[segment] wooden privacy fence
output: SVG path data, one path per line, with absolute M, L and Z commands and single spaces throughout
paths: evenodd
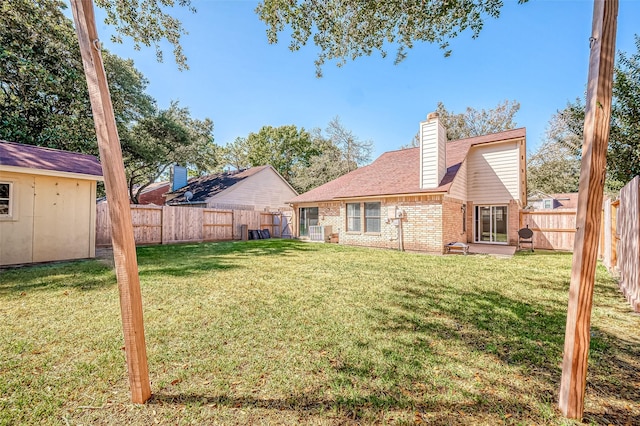
M 637 176 L 621 189 L 619 200 L 611 204 L 610 214 L 611 218 L 611 225 L 605 225 L 605 241 L 607 232 L 607 226 L 609 227 L 609 240 L 604 244 L 612 247 L 612 251 L 607 258 L 606 253 L 603 261 L 610 271 L 618 273 L 620 289 L 636 312 L 640 312 L 640 177 Z
M 640 177 L 636 176 L 633 180 L 626 185 L 620 192 L 619 200 L 613 201 L 608 199 L 603 203 L 602 218 L 599 246 L 599 257 L 612 274 L 619 277 L 619 287 L 635 311 L 640 312 Z M 521 227 L 529 226 L 534 232 L 534 247 L 539 249 L 562 250 L 573 251 L 576 221 L 576 209 L 558 210 L 521 210 L 520 215 L 520 223 Z
M 131 205 L 130 208 L 136 245 L 165 244 L 187 242 L 220 241 L 237 240 L 241 239 L 241 225 L 247 225 L 249 229 L 269 229 L 271 236 L 289 238 L 288 228 L 291 216 L 286 212 L 266 212 L 243 210 L 228 210 L 192 207 L 141 205 Z M 111 246 L 110 220 L 106 203 L 101 203 L 97 205 L 96 228 L 96 246 Z
M 573 251 L 576 229 L 576 209 L 556 209 L 554 210 L 543 210 L 539 211 L 531 210 L 522 210 L 520 213 L 520 226 L 524 227 L 528 226 L 533 231 L 533 239 L 534 247 L 540 249 Z

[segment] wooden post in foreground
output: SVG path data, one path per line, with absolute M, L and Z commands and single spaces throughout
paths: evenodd
M 562 373 L 559 401 L 559 408 L 566 417 L 580 420 L 583 416 L 588 354 L 590 341 L 590 323 L 601 220 L 601 214 L 611 111 L 616 27 L 618 8 L 618 0 L 595 0 L 592 32 L 586 109 L 576 225 L 577 229 L 574 246 Z
M 93 8 L 92 0 L 70 0 L 81 52 L 94 120 L 105 182 L 108 205 L 111 223 L 113 251 L 119 291 L 127 363 L 132 403 L 145 403 L 151 395 L 144 332 L 141 296 L 135 245 L 122 153 L 106 77 L 102 61 Z

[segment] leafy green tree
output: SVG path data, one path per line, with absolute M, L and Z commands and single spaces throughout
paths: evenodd
M 580 168 L 580 151 L 581 139 L 570 126 L 571 116 L 565 111 L 560 111 L 552 117 L 547 128 L 544 141 L 535 153 L 529 157 L 527 168 L 527 186 L 529 193 L 540 192 L 548 194 L 574 192 L 578 191 Z
M 231 166 L 238 170 L 252 167 L 248 157 L 249 151 L 249 147 L 247 143 L 247 138 L 238 137 L 231 143 L 227 144 L 224 151 L 225 162 Z
M 220 154 L 219 149 L 213 142 L 213 123 L 210 119 L 200 120 L 191 118 L 188 108 L 179 107 L 175 102 L 167 109 L 143 118 L 134 125 L 130 132 L 130 137 L 123 141 L 123 155 L 128 182 L 130 199 L 136 205 L 139 201 L 139 196 L 142 191 L 167 171 L 169 166 L 173 164 L 182 164 L 198 172 L 215 170 L 220 164 Z
M 613 93 L 611 117 L 611 125 L 608 144 L 607 161 L 607 173 L 605 185 L 605 190 L 612 193 L 617 191 L 635 176 L 640 174 L 640 119 L 640 37 L 636 35 L 635 40 L 636 52 L 630 55 L 624 52 L 619 53 L 618 59 L 614 70 Z M 579 99 L 569 104 L 561 113 L 565 118 L 567 127 L 576 135 L 580 142 L 579 147 L 575 147 L 576 151 L 581 149 L 583 137 L 585 113 L 585 105 L 584 100 Z
M 0 8 L 0 138 L 12 141 L 96 154 L 94 129 L 77 41 L 71 21 L 60 11 L 66 6 L 58 0 L 16 0 L 9 2 L 1 2 Z
M 417 42 L 437 43 L 445 52 L 445 56 L 450 55 L 449 41 L 466 30 L 470 30 L 473 38 L 478 38 L 486 17 L 498 18 L 504 2 L 495 0 L 433 1 L 399 0 L 395 1 L 317 0 L 263 0 L 255 10 L 267 26 L 267 36 L 270 43 L 277 43 L 279 33 L 288 29 L 291 36 L 290 50 L 295 51 L 307 44 L 310 38 L 321 50 L 315 62 L 317 75 L 322 76 L 321 67 L 328 60 L 337 60 L 338 67 L 345 64 L 347 60 L 369 55 L 378 50 L 384 58 L 387 54 L 387 47 L 396 47 L 396 64 L 404 59 L 407 51 Z M 521 4 L 527 0 L 518 0 Z
M 246 145 L 246 161 L 249 166 L 257 166 L 269 164 L 275 168 L 287 181 L 291 180 L 294 167 L 299 165 L 308 166 L 310 157 L 319 153 L 312 142 L 311 134 L 303 128 L 299 129 L 294 125 L 286 125 L 281 127 L 264 126 L 256 133 L 250 133 L 242 143 Z
M 95 132 L 77 40 L 71 21 L 62 14 L 65 4 L 55 0 L 16 0 L 2 3 L 0 17 L 0 111 L 1 121 L 0 138 L 18 142 L 98 155 Z M 156 102 L 145 92 L 149 81 L 134 67 L 133 61 L 122 59 L 104 50 L 103 57 L 119 132 L 123 138 L 133 122 L 154 112 Z
M 330 139 L 324 136 L 320 129 L 315 129 L 312 133 L 313 143 L 315 146 L 318 154 L 310 157 L 308 165 L 299 164 L 294 169 L 291 184 L 298 192 L 303 193 L 341 176 L 347 173 L 351 170 L 357 168 L 357 163 L 347 164 L 342 150 Z
M 635 39 L 636 52 L 629 56 L 624 52 L 620 53 L 614 75 L 613 98 L 612 119 L 607 160 L 609 182 L 611 187 L 619 189 L 635 176 L 640 175 L 640 37 L 636 34 Z
M 139 50 L 141 46 L 154 47 L 158 61 L 163 62 L 163 53 L 160 45 L 163 39 L 167 41 L 173 46 L 173 52 L 175 60 L 180 70 L 189 69 L 180 42 L 181 36 L 187 33 L 180 21 L 165 12 L 166 8 L 175 6 L 177 4 L 195 13 L 196 9 L 192 7 L 190 0 L 120 0 L 116 1 L 110 0 L 95 0 L 96 6 L 105 10 L 107 16 L 104 22 L 115 27 L 116 35 L 112 36 L 112 42 L 123 43 L 123 36 L 133 39 L 135 49 Z

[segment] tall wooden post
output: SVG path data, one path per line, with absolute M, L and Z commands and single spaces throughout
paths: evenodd
M 109 213 L 111 221 L 112 240 L 120 300 L 126 355 L 132 403 L 144 403 L 151 395 L 145 341 L 140 287 L 134 237 L 122 153 L 106 77 L 102 61 L 93 8 L 92 0 L 70 0 L 81 52 L 94 120 L 105 182 Z
M 575 419 L 581 419 L 583 415 L 586 383 L 587 362 L 590 340 L 590 325 L 602 206 L 612 99 L 613 73 L 615 54 L 615 41 L 618 7 L 618 0 L 595 0 L 592 32 L 586 109 L 576 225 L 577 229 L 574 248 L 566 329 L 562 375 L 559 399 L 559 407 L 565 416 Z

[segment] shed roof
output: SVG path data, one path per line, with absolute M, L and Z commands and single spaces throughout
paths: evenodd
M 102 177 L 102 171 L 101 164 L 95 156 L 43 147 L 16 143 L 0 140 L 0 166 L 9 166 L 40 170 L 71 173 Z
M 472 146 L 503 141 L 525 137 L 525 129 L 521 128 L 493 134 L 447 142 L 446 147 L 446 159 L 447 171 L 438 187 L 430 189 L 420 189 L 420 148 L 414 148 L 385 152 L 371 164 L 360 168 L 294 198 L 291 202 L 296 203 L 326 201 L 337 199 L 376 196 L 424 193 L 440 193 L 448 191 L 464 159 Z

